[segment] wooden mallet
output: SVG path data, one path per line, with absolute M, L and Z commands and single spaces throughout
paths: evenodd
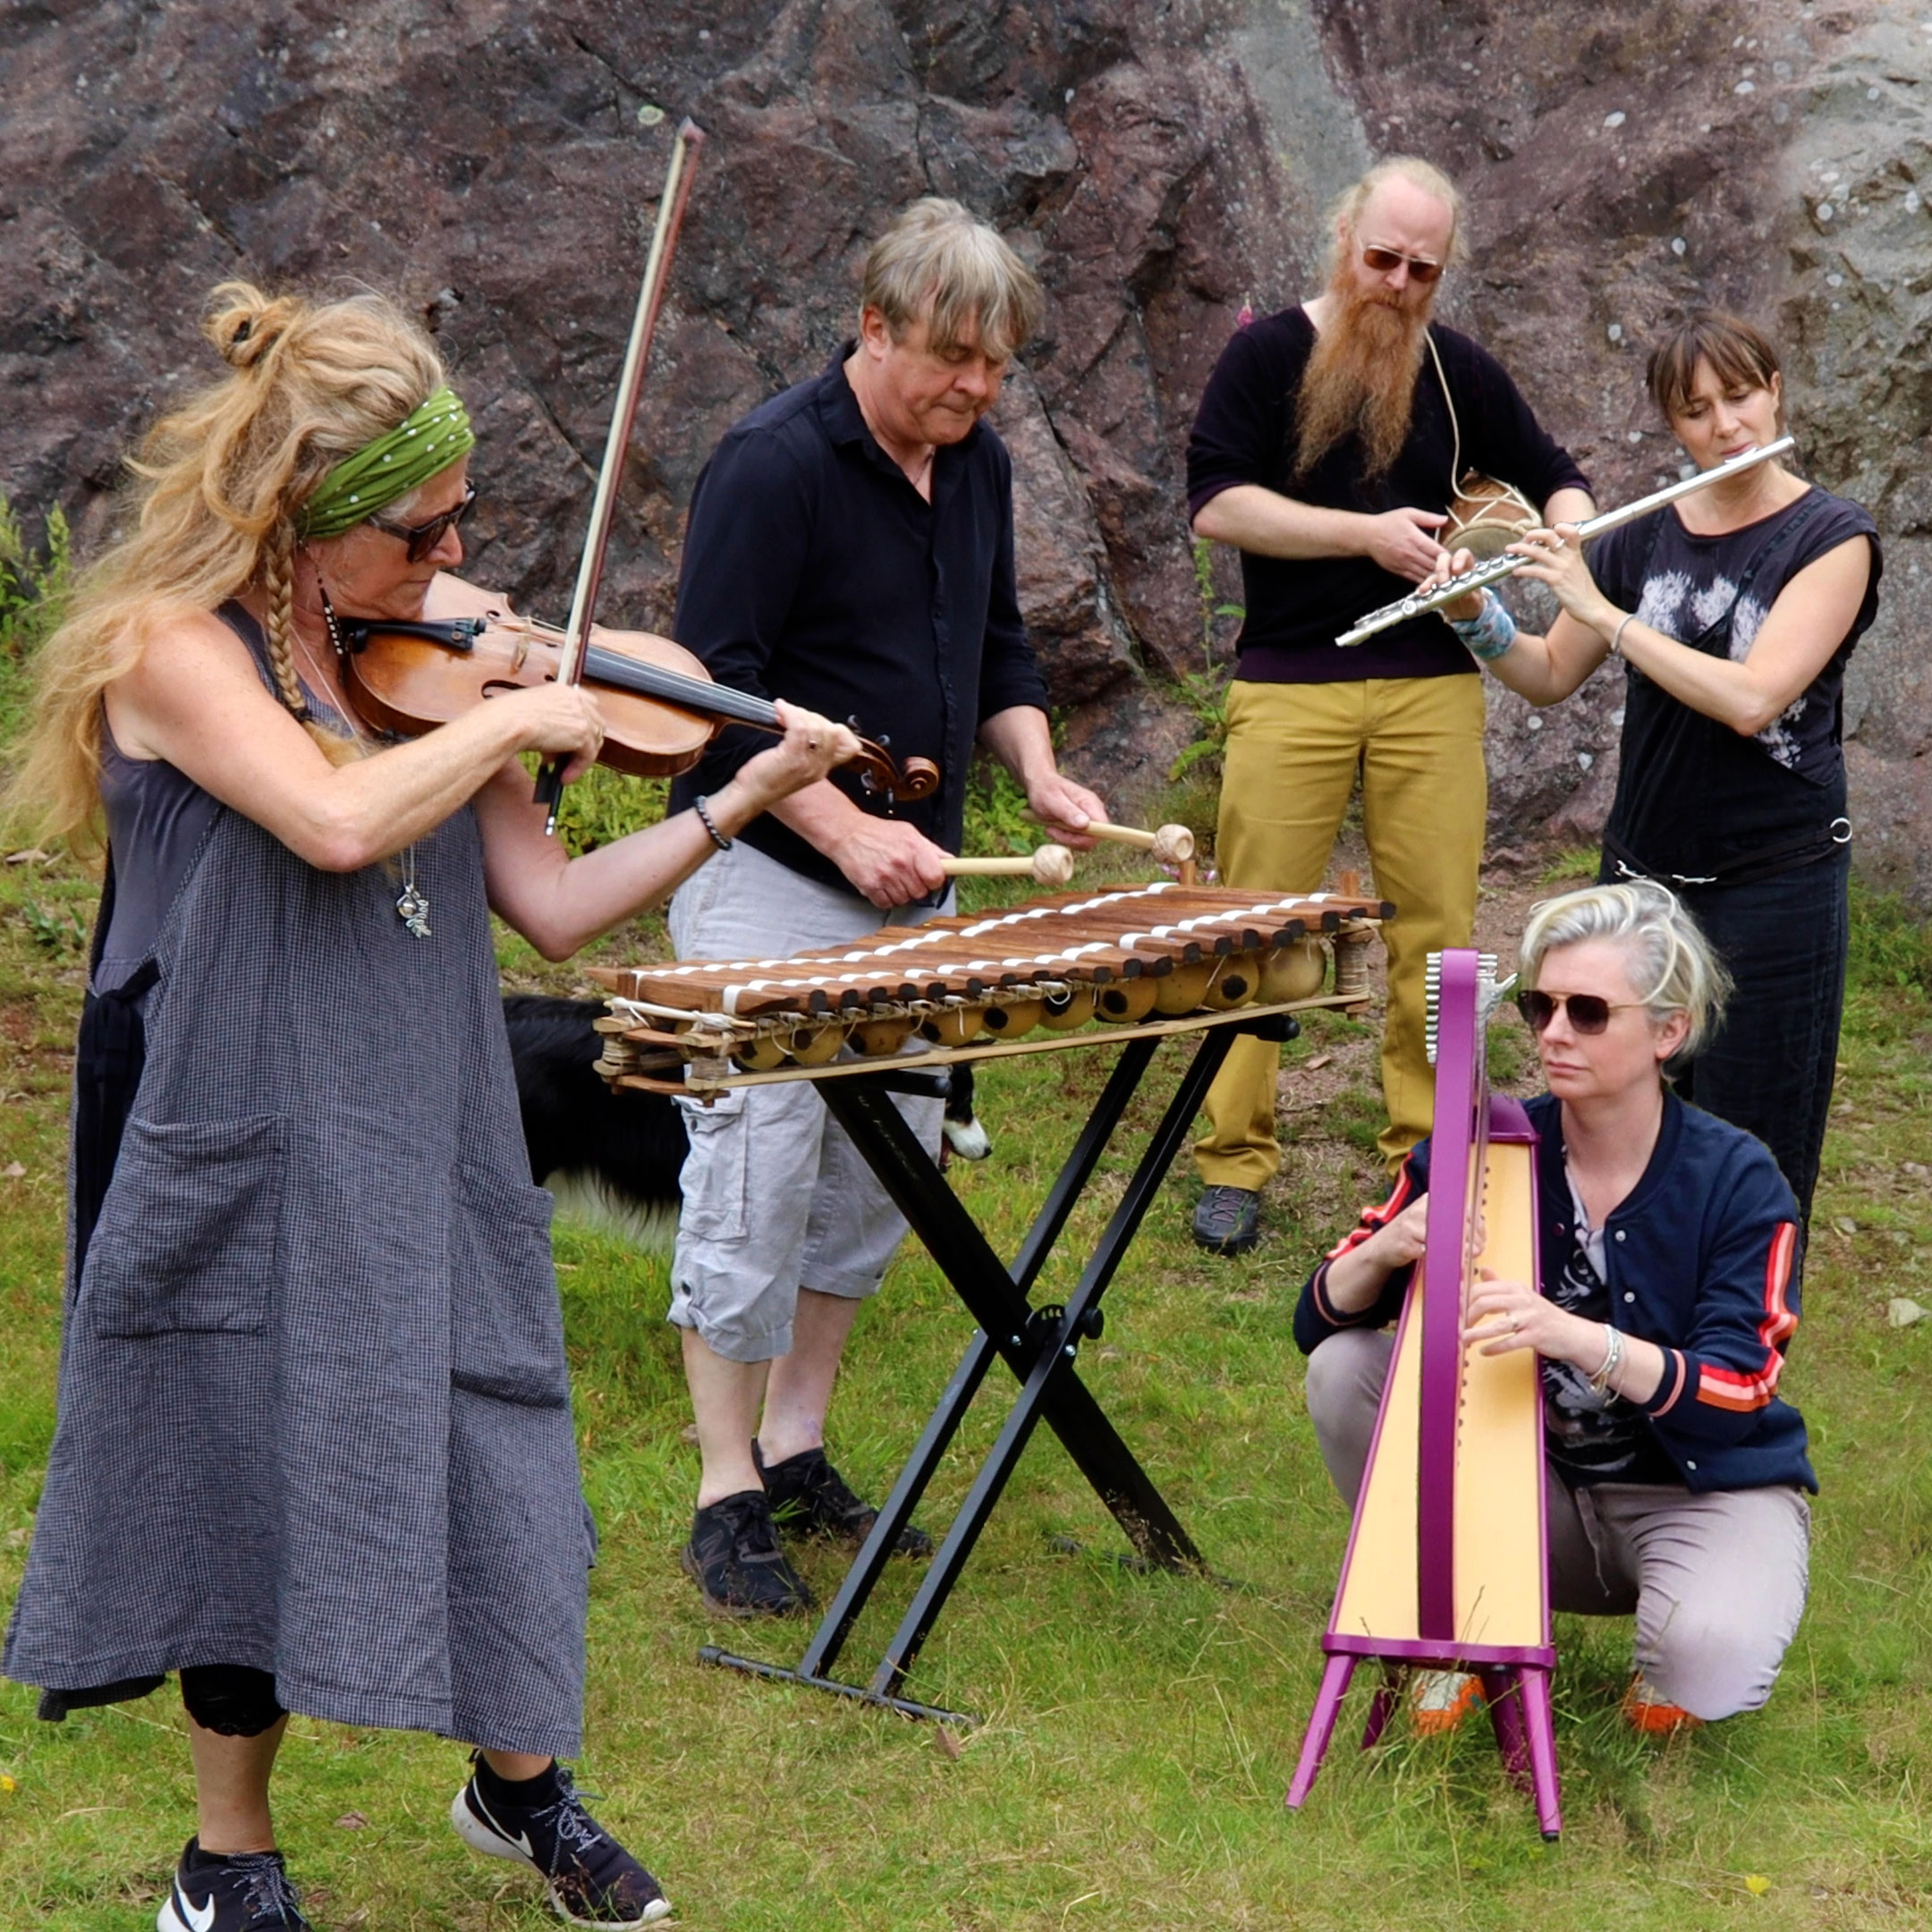
M 1050 843 L 1038 847 L 1031 855 L 978 858 L 947 856 L 942 867 L 948 877 L 996 876 L 1028 877 L 1045 886 L 1063 886 L 1072 881 L 1075 855 L 1065 846 Z
M 1179 824 L 1166 824 L 1152 831 L 1100 821 L 1090 821 L 1084 830 L 1092 836 L 1147 851 L 1157 863 L 1179 868 L 1182 885 L 1194 885 L 1195 837 L 1191 829 Z

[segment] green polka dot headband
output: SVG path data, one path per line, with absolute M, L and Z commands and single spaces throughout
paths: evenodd
M 396 427 L 332 468 L 297 513 L 297 528 L 302 538 L 323 538 L 336 536 L 405 496 L 473 449 L 477 440 L 462 402 L 449 387 L 439 388 Z

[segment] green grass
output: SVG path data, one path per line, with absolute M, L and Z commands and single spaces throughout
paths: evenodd
M 1896 907 L 1860 895 L 1860 945 L 1803 1327 L 1786 1385 L 1812 1422 L 1822 1479 L 1810 1607 L 1768 1710 L 1658 1748 L 1632 1739 L 1614 1716 L 1628 1659 L 1628 1624 L 1559 1619 L 1558 1738 L 1568 1831 L 1546 1849 L 1481 1733 L 1356 1755 L 1343 1729 L 1307 1811 L 1291 1818 L 1279 1803 L 1318 1677 L 1318 1640 L 1347 1529 L 1316 1456 L 1289 1326 L 1297 1286 L 1314 1257 L 1381 1184 L 1372 1066 L 1323 1107 L 1296 1113 L 1263 1247 L 1237 1264 L 1199 1257 L 1184 1232 L 1193 1190 L 1182 1165 L 1131 1254 L 1081 1368 L 1225 1581 L 1135 1575 L 1111 1561 L 1123 1539 L 1049 1435 L 1036 1439 L 913 1676 L 914 1694 L 980 1716 L 951 1757 L 930 1728 L 698 1665 L 707 1640 L 789 1662 L 805 1631 L 711 1625 L 675 1565 L 696 1473 L 660 1259 L 570 1228 L 557 1238 L 587 1487 L 604 1534 L 592 1593 L 588 1783 L 606 1817 L 664 1876 L 685 1924 L 755 1932 L 868 1928 L 1055 1932 L 1068 1927 L 1546 1929 L 1911 1927 L 1932 1909 L 1932 1842 L 1923 1795 L 1932 1771 L 1932 1477 L 1923 1448 L 1932 1333 L 1885 1325 L 1889 1295 L 1932 1300 L 1932 1194 L 1905 1164 L 1932 1164 L 1932 1014 L 1924 929 Z M 62 863 L 0 870 L 0 1603 L 17 1582 L 53 1426 L 68 1052 L 81 972 L 67 926 L 90 912 L 91 883 Z M 0 1699 L 0 1929 L 130 1932 L 147 1926 L 193 1814 L 174 1694 L 41 1725 L 20 1686 Z M 277 1780 L 281 1833 L 319 1928 L 504 1932 L 552 1923 L 521 1877 L 465 1854 L 442 1818 L 462 1763 L 449 1743 L 296 1720 Z M 859 1328 L 833 1421 L 840 1459 L 862 1488 L 886 1485 L 966 1342 L 970 1326 L 928 1258 L 909 1250 Z M 968 1206 L 1009 1253 L 1103 1082 L 1112 1055 L 1098 1049 L 989 1066 L 979 1086 L 997 1157 L 953 1174 Z M 1156 1078 L 1099 1173 L 1037 1299 L 1062 1299 L 1117 1196 L 1162 1095 Z M 941 1527 L 999 1425 L 1011 1384 L 996 1370 L 922 1513 Z M 1289 1097 L 1322 1055 L 1360 1054 L 1376 1029 L 1324 1014 L 1288 1052 Z M 850 1674 L 877 1655 L 913 1582 L 897 1569 L 852 1640 Z M 575 979 L 506 944 L 510 978 L 555 987 Z M 842 1558 L 815 1550 L 805 1567 L 821 1593 L 835 1587 Z M 662 944 L 649 923 L 605 944 L 618 957 Z

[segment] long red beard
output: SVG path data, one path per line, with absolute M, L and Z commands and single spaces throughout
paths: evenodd
M 1335 446 L 1353 431 L 1360 438 L 1366 479 L 1385 475 L 1401 452 L 1409 432 L 1430 301 L 1394 305 L 1385 300 L 1361 294 L 1344 270 L 1330 281 L 1328 321 L 1318 337 L 1302 377 L 1296 411 L 1296 476 L 1306 477 Z

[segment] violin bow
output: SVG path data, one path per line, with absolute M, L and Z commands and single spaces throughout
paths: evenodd
M 707 137 L 688 117 L 676 131 L 605 449 L 603 462 L 575 586 L 558 673 L 558 682 L 573 685 L 581 682 L 622 473 L 665 287 L 690 194 L 696 155 Z M 562 792 L 563 758 L 555 757 L 544 765 L 537 782 L 534 801 L 547 809 L 546 835 L 555 835 Z

